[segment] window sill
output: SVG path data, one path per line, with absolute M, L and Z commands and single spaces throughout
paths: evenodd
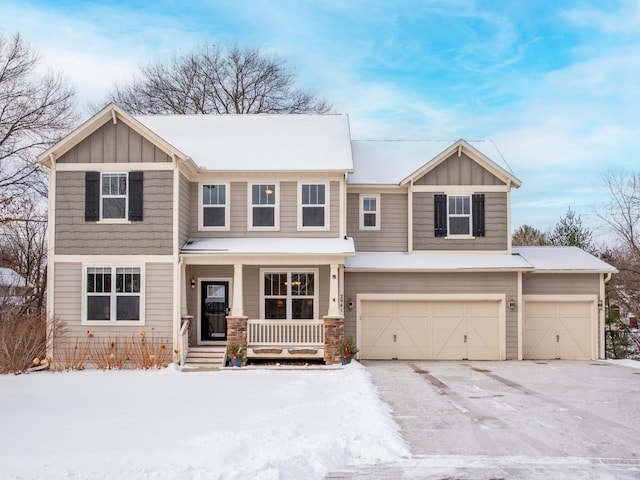
M 374 227 L 359 227 L 359 230 L 362 231 L 380 231 L 380 227 L 378 226 Z
M 145 326 L 145 321 L 122 321 L 100 320 L 85 320 L 80 321 L 82 326 L 103 326 L 107 327 L 126 326 L 134 326 L 141 327 Z
M 280 231 L 280 230 L 279 226 L 271 227 L 264 227 L 248 226 L 246 231 Z
M 469 235 L 451 235 L 444 237 L 445 240 L 449 240 L 453 239 L 460 240 L 472 240 L 476 238 L 475 236 Z
M 211 227 L 199 226 L 198 229 L 198 231 L 230 231 L 230 227 Z
M 129 220 L 125 219 L 103 219 L 98 221 L 97 220 L 96 224 L 132 224 L 133 222 Z

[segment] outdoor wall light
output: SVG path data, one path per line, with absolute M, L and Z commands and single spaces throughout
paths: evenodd
M 195 289 L 196 287 L 196 281 L 193 277 L 190 281 L 190 285 L 191 289 Z
M 508 308 L 513 311 L 514 310 L 516 309 L 516 302 L 512 299 L 508 301 Z
M 351 299 L 349 299 L 347 303 L 347 307 L 349 310 L 353 310 L 354 306 L 354 301 Z

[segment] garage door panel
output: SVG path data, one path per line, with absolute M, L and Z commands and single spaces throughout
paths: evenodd
M 361 306 L 362 358 L 374 359 L 389 358 L 408 359 L 440 359 L 444 360 L 477 359 L 493 360 L 501 358 L 500 311 L 501 302 L 495 301 L 362 301 Z
M 361 345 L 363 358 L 378 359 L 384 359 L 393 358 L 393 346 L 392 341 L 394 316 L 393 315 L 393 308 L 389 309 L 388 302 L 363 302 L 362 307 L 362 338 Z
M 589 301 L 570 302 L 552 301 L 527 301 L 525 305 L 524 332 L 524 359 L 590 359 L 592 355 L 592 319 L 594 304 Z

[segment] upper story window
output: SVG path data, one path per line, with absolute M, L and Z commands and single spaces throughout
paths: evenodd
M 468 195 L 453 195 L 447 197 L 448 203 L 448 235 L 471 235 L 471 197 Z
M 200 210 L 201 216 L 201 227 L 205 228 L 220 229 L 228 229 L 229 211 L 227 200 L 227 184 L 201 184 L 201 206 Z
M 379 211 L 380 199 L 379 195 L 360 195 L 360 229 L 380 230 L 380 226 Z
M 316 272 L 312 271 L 265 271 L 263 275 L 263 319 L 277 319 L 290 320 L 315 318 L 317 302 L 317 293 L 315 285 Z
M 142 267 L 86 267 L 86 312 L 85 317 L 87 322 L 117 322 L 142 323 Z
M 85 221 L 105 221 L 109 222 L 128 221 L 143 221 L 143 171 L 133 171 L 128 173 L 85 172 Z
M 277 228 L 278 224 L 277 193 L 276 184 L 252 184 L 250 192 L 250 228 Z
M 127 195 L 128 175 L 125 173 L 102 173 L 101 178 L 101 219 L 127 219 Z
M 327 184 L 301 184 L 300 199 L 300 226 L 303 228 L 311 228 L 324 229 L 328 227 L 327 215 L 328 211 L 326 194 Z
M 485 194 L 461 195 L 452 195 L 436 194 L 434 197 L 434 237 L 481 237 L 485 236 Z

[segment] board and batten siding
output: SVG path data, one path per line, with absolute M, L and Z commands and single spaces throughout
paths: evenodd
M 110 120 L 103 125 L 56 160 L 57 163 L 143 163 L 172 162 L 171 156 L 161 150 L 121 121 L 115 124 Z
M 354 239 L 356 250 L 366 252 L 385 251 L 406 252 L 408 248 L 408 221 L 407 217 L 408 203 L 406 194 L 380 194 L 379 220 L 380 224 L 380 230 L 360 230 L 360 194 L 350 192 L 347 196 L 347 235 Z
M 517 299 L 517 273 L 425 273 L 403 272 L 346 272 L 345 273 L 345 306 L 350 301 L 354 301 L 354 309 L 345 308 L 345 337 L 356 339 L 357 331 L 356 321 L 357 311 L 356 299 L 358 294 L 505 294 L 507 303 L 510 299 Z M 517 311 L 506 308 L 506 359 L 517 359 L 518 353 L 518 328 Z
M 435 237 L 434 230 L 434 193 L 428 192 L 413 192 L 413 249 L 420 251 L 447 250 L 507 250 L 508 244 L 507 219 L 508 197 L 506 192 L 485 192 L 485 236 L 471 239 L 462 239 Z
M 279 230 L 249 230 L 248 219 L 248 183 L 278 183 L 273 180 L 256 180 L 256 182 L 241 182 L 235 181 L 229 182 L 228 203 L 230 223 L 230 230 L 199 230 L 199 199 L 201 194 L 199 190 L 199 183 L 195 181 L 191 183 L 189 215 L 191 227 L 190 236 L 196 238 L 217 238 L 240 237 L 254 238 L 267 237 L 334 237 L 339 234 L 340 216 L 340 182 L 336 181 L 327 182 L 329 185 L 330 231 L 312 231 L 298 230 L 298 193 L 299 183 L 295 181 L 279 181 L 279 188 Z M 226 183 L 223 179 L 218 183 Z M 202 183 L 217 183 L 214 181 Z
M 503 185 L 505 183 L 488 171 L 476 162 L 466 155 L 463 152 L 459 158 L 457 153 L 452 155 L 436 167 L 414 182 L 415 185 Z
M 124 326 L 111 323 L 107 325 L 82 325 L 83 314 L 82 309 L 84 293 L 82 289 L 82 277 L 84 273 L 83 265 L 79 263 L 55 262 L 54 297 L 54 315 L 64 323 L 65 333 L 54 340 L 54 357 L 62 355 L 66 347 L 73 348 L 77 340 L 85 341 L 88 332 L 94 335 L 94 342 L 102 338 L 117 337 L 124 338 L 139 334 L 139 330 L 144 330 L 148 336 L 152 335 L 167 342 L 167 348 L 172 351 L 172 339 L 173 285 L 172 281 L 173 269 L 171 263 L 148 263 L 144 265 L 145 285 L 145 326 Z M 62 361 L 62 358 L 54 358 L 54 361 Z
M 600 274 L 565 274 L 555 273 L 551 274 L 537 273 L 523 274 L 523 295 L 558 295 L 560 291 L 564 295 L 599 295 L 600 291 Z
M 59 171 L 56 178 L 55 247 L 56 254 L 79 254 L 83 255 L 98 254 L 130 254 L 163 255 L 172 253 L 173 171 L 144 171 L 143 202 L 144 207 L 143 221 L 126 223 L 105 223 L 85 221 L 85 172 Z

